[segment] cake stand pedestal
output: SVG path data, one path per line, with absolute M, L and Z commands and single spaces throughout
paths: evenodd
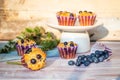
M 75 26 L 62 26 L 58 25 L 58 24 L 57 20 L 49 19 L 47 23 L 48 26 L 59 30 L 62 32 L 61 35 L 60 42 L 71 41 L 75 42 L 75 44 L 76 42 L 78 46 L 77 53 L 81 53 L 88 52 L 90 49 L 90 40 L 89 35 L 87 31 L 88 30 L 92 29 L 101 25 L 102 25 L 102 23 L 97 21 L 98 22 L 94 22 L 96 23 L 92 26 L 79 26 L 79 24 L 75 24 Z
M 78 46 L 77 53 L 81 53 L 86 52 L 90 50 L 90 41 L 89 36 L 87 31 L 83 32 L 65 32 L 63 31 L 61 35 L 61 40 L 59 41 L 63 42 L 68 41 L 72 41 L 78 44 Z

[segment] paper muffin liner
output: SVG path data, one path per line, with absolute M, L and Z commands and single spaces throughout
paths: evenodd
M 18 45 L 17 43 L 16 47 L 18 55 L 21 56 L 30 48 L 35 47 L 37 46 L 35 44 L 31 45 L 28 45 L 24 47 L 23 45 Z
M 58 50 L 61 58 L 68 59 L 70 59 L 75 58 L 77 49 L 77 46 L 73 46 L 75 47 L 67 47 L 61 48 L 63 47 L 58 47 Z
M 57 16 L 58 24 L 64 26 L 74 26 L 77 18 L 75 17 L 67 17 L 61 16 Z
M 80 26 L 90 26 L 94 24 L 96 17 L 96 15 L 92 16 L 78 16 L 78 18 Z

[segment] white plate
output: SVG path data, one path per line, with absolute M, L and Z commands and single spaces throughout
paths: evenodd
M 103 23 L 98 21 L 96 21 L 94 25 L 90 26 L 80 26 L 78 21 L 77 20 L 75 26 L 62 26 L 58 25 L 57 19 L 48 19 L 47 24 L 48 26 L 56 29 L 64 31 L 75 32 L 86 31 L 94 28 L 99 26 L 103 25 Z

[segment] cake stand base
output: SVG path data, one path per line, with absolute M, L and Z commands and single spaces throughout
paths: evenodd
M 61 36 L 61 40 L 59 41 L 63 42 L 68 41 L 66 42 L 71 41 L 72 41 L 78 44 L 78 46 L 77 53 L 81 53 L 88 52 L 90 49 L 90 39 L 87 31 L 83 31 L 85 32 L 62 32 Z

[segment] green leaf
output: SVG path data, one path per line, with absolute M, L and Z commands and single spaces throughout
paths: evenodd
M 34 30 L 35 33 L 38 34 L 40 33 L 40 28 L 39 27 L 35 27 Z
M 30 28 L 25 28 L 25 32 L 32 33 L 34 31 Z
M 7 61 L 7 64 L 19 65 L 23 65 L 22 64 L 20 61 L 14 62 Z
M 15 38 L 20 39 L 24 39 L 22 37 L 18 36 Z

